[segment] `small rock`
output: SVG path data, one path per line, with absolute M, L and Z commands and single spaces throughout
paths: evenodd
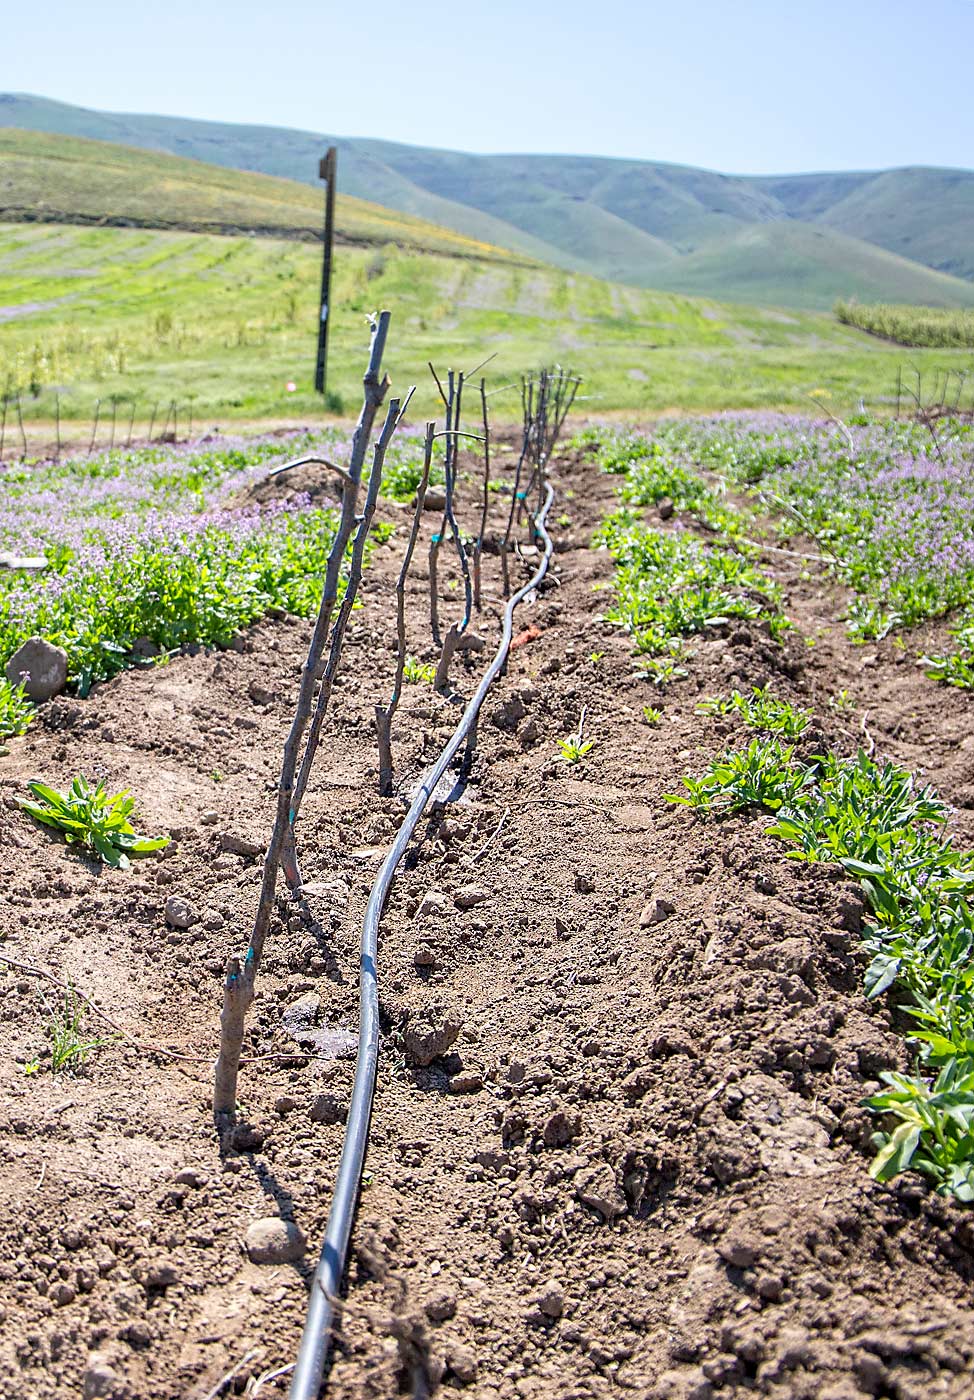
M 66 1282 L 60 1282 L 53 1287 L 48 1295 L 56 1306 L 66 1306 L 73 1302 L 77 1296 L 75 1288 L 70 1284 Z
M 431 914 L 445 914 L 449 907 L 449 900 L 445 894 L 437 890 L 429 890 L 424 895 L 416 911 L 416 919 Z
M 248 695 L 251 701 L 256 705 L 264 706 L 272 704 L 277 697 L 277 692 L 263 685 L 258 681 L 252 680 L 248 687 Z
M 176 1173 L 175 1180 L 177 1184 L 186 1185 L 194 1189 L 200 1189 L 206 1185 L 208 1181 L 207 1175 L 197 1168 L 187 1167 Z
M 660 519 L 664 521 L 672 518 L 675 509 L 673 500 L 667 496 L 663 496 L 657 504 L 657 512 Z
M 570 1115 L 560 1110 L 553 1113 L 546 1122 L 543 1129 L 543 1139 L 546 1146 L 550 1148 L 565 1147 L 578 1135 L 581 1125 L 579 1115 L 575 1114 Z
M 444 1288 L 434 1293 L 425 1303 L 424 1310 L 431 1321 L 442 1322 L 454 1316 L 457 1309 L 457 1301 L 456 1296 L 451 1290 Z
M 214 810 L 209 810 L 201 814 L 200 821 L 202 825 L 215 825 L 219 819 L 219 814 Z
M 468 885 L 457 891 L 454 896 L 454 903 L 458 909 L 465 910 L 472 908 L 488 899 L 488 892 L 476 885 Z
M 222 852 L 252 858 L 263 854 L 264 847 L 234 832 L 223 832 L 220 837 L 220 848 Z
M 72 1252 L 78 1250 L 81 1246 L 84 1238 L 80 1229 L 75 1226 L 65 1226 L 60 1230 L 59 1235 L 60 1242 L 64 1248 Z
M 311 1104 L 309 1112 L 312 1122 L 330 1125 L 340 1122 L 344 1122 L 347 1116 L 347 1108 L 335 1094 L 326 1092 L 317 1094 Z
M 657 898 L 652 904 L 652 912 L 651 923 L 659 923 L 664 921 L 676 912 L 676 906 L 670 901 L 664 898 Z
M 445 510 L 446 502 L 445 492 L 437 488 L 428 488 L 424 500 L 424 510 L 432 512 L 441 512 Z
M 145 1322 L 136 1321 L 127 1325 L 119 1334 L 120 1338 L 135 1350 L 144 1350 L 148 1348 L 152 1340 L 151 1330 Z
M 583 1203 L 598 1211 L 607 1223 L 626 1212 L 627 1204 L 624 1195 L 617 1185 L 614 1172 L 607 1163 L 601 1163 L 582 1174 L 576 1186 L 576 1196 Z
M 592 875 L 581 871 L 575 873 L 574 886 L 576 892 L 584 894 L 589 894 L 594 892 L 596 888 L 596 881 Z
M 436 966 L 436 956 L 434 950 L 426 945 L 422 945 L 415 950 L 413 961 L 414 965 L 417 969 L 429 969 Z
M 290 1095 L 285 1094 L 277 1097 L 274 1101 L 274 1109 L 279 1115 L 284 1116 L 298 1107 L 298 1100 Z
M 111 1360 L 106 1352 L 94 1352 L 89 1355 L 83 1378 L 83 1392 L 84 1400 L 121 1400 L 128 1392 L 127 1386 L 121 1377 L 111 1364 Z
M 165 905 L 165 920 L 172 928 L 184 930 L 189 928 L 198 921 L 198 917 L 192 905 L 186 900 L 179 896 L 173 895 L 168 898 Z
M 473 1382 L 477 1375 L 477 1362 L 476 1357 L 472 1350 L 459 1344 L 454 1344 L 447 1352 L 446 1359 L 450 1371 L 461 1384 L 468 1384 Z
M 444 1017 L 434 1021 L 421 1017 L 407 1025 L 404 1038 L 404 1047 L 407 1057 L 412 1064 L 421 1067 L 427 1067 L 438 1057 L 444 1054 L 456 1040 L 460 1032 L 461 1027 L 460 1023 Z
M 718 1252 L 723 1260 L 731 1267 L 745 1269 L 753 1266 L 759 1255 L 759 1251 L 756 1240 L 736 1232 L 730 1232 L 717 1246 Z
M 476 1093 L 483 1089 L 483 1077 L 477 1072 L 461 1072 L 452 1076 L 449 1081 L 449 1090 L 451 1094 L 461 1094 Z
M 532 718 L 524 725 L 519 736 L 522 747 L 527 748 L 537 743 L 540 737 L 540 727 L 536 719 Z
M 642 929 L 650 926 L 657 922 L 655 910 L 655 901 L 651 900 L 643 906 L 639 916 L 639 924 Z
M 149 1268 L 145 1276 L 144 1282 L 147 1289 L 164 1290 L 177 1284 L 180 1280 L 179 1269 L 171 1262 L 160 1262 Z
M 565 1302 L 563 1290 L 557 1285 L 549 1284 L 538 1296 L 536 1300 L 537 1306 L 546 1317 L 553 1319 L 558 1319 L 563 1315 Z
M 35 702 L 43 702 L 60 693 L 65 687 L 67 676 L 67 652 L 62 648 L 52 644 L 40 637 L 34 636 L 25 641 L 10 658 L 5 667 L 5 675 L 10 684 L 17 685 L 26 672 L 25 687 L 26 695 Z
M 269 1217 L 255 1221 L 248 1227 L 245 1238 L 245 1247 L 251 1262 L 258 1264 L 281 1264 L 295 1261 L 305 1255 L 306 1241 L 301 1231 L 294 1222 L 275 1217 Z

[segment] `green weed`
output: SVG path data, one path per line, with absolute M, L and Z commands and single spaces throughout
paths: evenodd
M 779 734 L 788 739 L 797 739 L 806 731 L 811 719 L 811 713 L 773 695 L 768 687 L 760 688 L 755 687 L 749 696 L 734 690 L 729 697 L 718 697 L 705 700 L 699 703 L 696 708 L 698 714 L 738 714 L 750 727 L 759 729 L 767 733 Z
M 35 800 L 20 799 L 20 807 L 39 822 L 63 832 L 68 844 L 81 844 L 96 854 L 106 865 L 123 869 L 129 867 L 129 855 L 144 855 L 164 848 L 169 842 L 169 837 L 147 838 L 138 836 L 131 822 L 135 806 L 134 799 L 125 791 L 110 797 L 103 783 L 93 787 L 80 775 L 75 777 L 67 794 L 61 794 L 38 780 L 30 780 L 28 786 Z

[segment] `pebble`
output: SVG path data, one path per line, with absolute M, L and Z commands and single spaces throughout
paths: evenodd
M 310 1117 L 313 1122 L 330 1125 L 340 1122 L 344 1122 L 347 1116 L 347 1108 L 334 1093 L 324 1092 L 316 1095 L 311 1104 L 309 1112 Z
M 413 1021 L 407 1026 L 404 1037 L 404 1047 L 407 1059 L 413 1064 L 420 1067 L 427 1067 L 438 1057 L 444 1054 L 456 1040 L 461 1030 L 461 1024 L 445 1016 L 434 1021 L 421 1017 Z
M 294 1222 L 275 1217 L 267 1217 L 255 1221 L 248 1227 L 245 1237 L 245 1247 L 251 1262 L 258 1264 L 281 1264 L 295 1261 L 305 1254 L 306 1242 L 302 1232 Z
M 436 956 L 434 950 L 428 946 L 422 945 L 416 949 L 413 959 L 414 965 L 417 969 L 426 969 L 436 967 Z
M 89 1355 L 83 1377 L 83 1400 L 120 1400 L 127 1391 L 127 1387 L 118 1373 L 114 1369 L 107 1354 L 102 1352 L 94 1352 Z
M 593 876 L 584 872 L 579 871 L 575 873 L 574 886 L 576 892 L 584 894 L 589 894 L 594 892 L 596 888 L 596 882 Z
M 557 1284 L 549 1284 L 538 1296 L 536 1300 L 537 1306 L 544 1315 L 552 1319 L 558 1319 L 563 1315 L 565 1302 L 563 1290 Z
M 454 894 L 454 903 L 458 909 L 465 910 L 472 908 L 488 899 L 487 891 L 476 885 L 466 885 Z
M 208 810 L 201 815 L 200 822 L 203 825 L 215 825 L 219 819 L 219 813 L 213 810 Z
M 168 898 L 165 905 L 165 920 L 172 928 L 186 930 L 198 921 L 198 917 L 194 908 L 188 901 L 179 896 L 173 895 Z
M 657 504 L 657 512 L 660 519 L 664 521 L 672 518 L 675 509 L 673 500 L 665 495 Z
M 220 834 L 220 848 L 222 852 L 252 858 L 263 854 L 263 846 L 237 833 L 231 832 L 225 832 Z
M 449 900 L 445 894 L 437 890 L 431 890 L 426 892 L 419 904 L 416 911 L 416 918 L 421 918 L 426 915 L 446 913 L 449 907 Z
M 208 1176 L 198 1168 L 188 1167 L 182 1169 L 176 1173 L 175 1180 L 177 1184 L 186 1185 L 194 1189 L 200 1189 L 208 1183 Z

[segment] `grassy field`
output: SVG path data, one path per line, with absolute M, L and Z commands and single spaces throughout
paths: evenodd
M 974 348 L 974 310 L 963 311 L 941 309 L 922 306 L 876 304 L 864 305 L 854 302 L 838 302 L 835 307 L 836 317 L 845 324 L 855 326 L 879 337 L 911 347 Z
M 564 271 L 448 257 L 389 246 L 385 249 L 342 248 L 336 259 L 329 386 L 351 410 L 357 403 L 367 341 L 367 313 L 383 305 L 394 311 L 387 365 L 397 387 L 418 381 L 417 415 L 433 410 L 426 361 L 469 368 L 490 353 L 495 384 L 557 358 L 586 378 L 584 411 L 654 413 L 668 410 L 760 406 L 810 407 L 808 395 L 825 390 L 836 407 L 889 402 L 904 353 L 826 315 L 719 303 L 619 286 Z M 178 400 L 183 423 L 191 405 L 195 421 L 298 418 L 321 410 L 312 388 L 320 250 L 294 241 L 143 230 L 33 225 L 0 225 L 0 387 L 20 392 L 26 421 L 51 420 L 58 391 L 63 417 L 90 422 L 96 398 L 131 397 L 144 424 L 154 404 Z M 971 356 L 958 351 L 918 351 L 909 357 L 921 365 L 966 365 Z

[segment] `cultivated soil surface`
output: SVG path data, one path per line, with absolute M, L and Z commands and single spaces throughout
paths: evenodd
M 485 708 L 472 776 L 430 814 L 393 888 L 383 923 L 379 971 L 384 1036 L 371 1142 L 328 1396 L 466 1394 L 481 1400 L 632 1396 L 682 1400 L 754 1394 L 789 1400 L 923 1400 L 974 1395 L 974 1216 L 909 1176 L 883 1187 L 868 1178 L 870 1120 L 859 1104 L 883 1068 L 908 1064 L 895 1014 L 861 995 L 860 894 L 839 868 L 795 864 L 755 819 L 702 820 L 663 799 L 722 747 L 751 737 L 734 721 L 695 714 L 700 698 L 766 683 L 817 712 L 808 750 L 867 743 L 928 775 L 957 807 L 958 840 L 974 840 L 974 740 L 969 697 L 930 682 L 893 644 L 851 648 L 838 621 L 844 596 L 788 555 L 767 555 L 798 628 L 779 646 L 754 622 L 693 642 L 687 676 L 661 695 L 634 669 L 628 641 L 597 618 L 610 559 L 588 547 L 592 529 L 613 504 L 612 481 L 569 453 L 557 462 L 553 580 L 516 618 L 519 645 Z M 353 1071 L 359 926 L 369 887 L 417 778 L 453 728 L 460 703 L 408 685 L 395 735 L 400 796 L 377 798 L 372 706 L 387 695 L 393 670 L 391 593 L 404 532 L 375 551 L 299 832 L 308 908 L 280 899 L 251 1021 L 249 1055 L 240 1077 L 243 1132 L 222 1152 L 209 1115 L 209 1084 L 225 957 L 244 946 L 257 899 L 259 857 L 272 820 L 275 780 L 310 626 L 287 618 L 256 626 L 233 652 L 185 655 L 51 705 L 0 766 L 4 953 L 71 979 L 137 1041 L 180 1052 L 181 1061 L 117 1040 L 96 1051 L 77 1077 L 25 1074 L 58 991 L 21 972 L 0 977 L 4 1029 L 0 1119 L 0 1393 L 9 1400 L 185 1400 L 255 1391 L 255 1378 L 294 1359 L 338 1158 Z M 134 790 L 147 834 L 172 833 L 170 848 L 124 873 L 99 869 L 15 809 L 31 775 L 63 788 L 77 771 Z M 294 1223 L 308 1247 L 290 1262 L 253 1263 L 245 1244 L 249 1227 L 272 1216 Z M 419 549 L 409 597 L 410 649 L 430 660 L 424 549 Z M 486 606 L 477 628 L 494 648 L 500 604 L 497 557 L 485 556 Z M 593 751 L 574 769 L 561 762 L 555 741 L 575 729 L 583 704 Z M 484 664 L 483 654 L 458 661 L 453 680 L 465 698 Z M 195 923 L 172 930 L 163 913 L 170 895 L 188 901 Z M 432 1032 L 457 1038 L 428 1066 L 415 1063 Z M 266 1398 L 286 1394 L 286 1377 L 256 1387 Z M 441 618 L 458 614 L 457 592 L 445 589 Z M 665 711 L 656 728 L 642 722 L 645 703 Z

